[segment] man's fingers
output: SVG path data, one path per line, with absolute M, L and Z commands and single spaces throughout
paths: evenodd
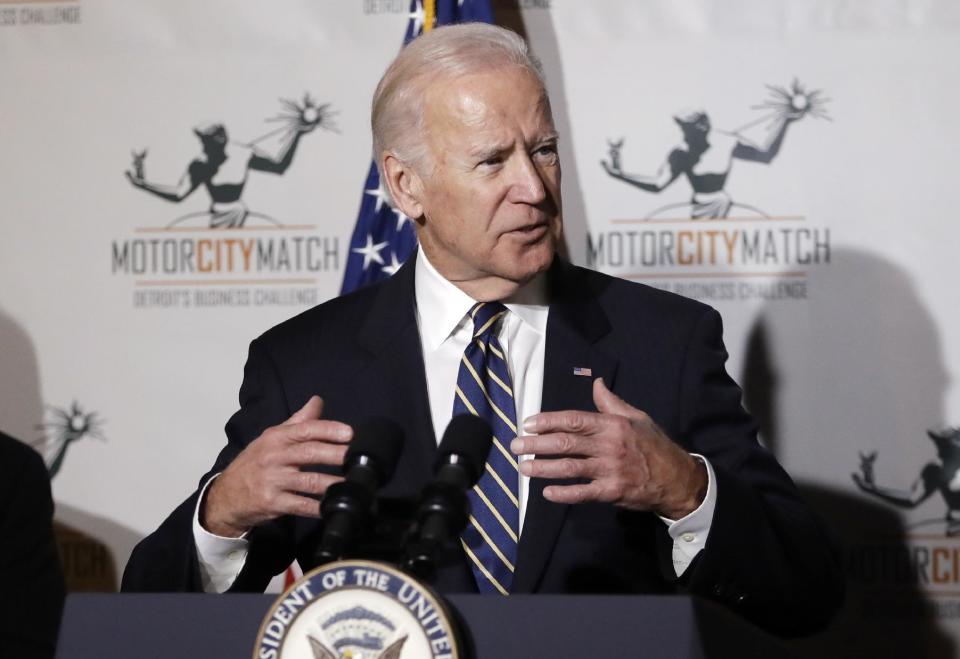
M 339 466 L 343 464 L 347 449 L 346 445 L 332 444 L 321 441 L 305 441 L 291 446 L 285 456 L 284 463 L 295 466 L 318 465 Z
M 561 479 L 588 478 L 592 479 L 600 475 L 600 468 L 595 458 L 558 458 L 556 459 L 539 459 L 522 461 L 519 466 L 519 471 L 524 475 L 535 478 L 556 478 Z
M 618 415 L 637 420 L 642 420 L 646 415 L 641 411 L 628 404 L 607 388 L 602 378 L 595 378 L 593 388 L 593 398 L 598 410 L 602 413 Z
M 346 443 L 352 439 L 353 433 L 352 427 L 339 421 L 311 419 L 294 424 L 286 425 L 283 432 L 284 436 L 294 441 L 300 442 L 317 440 L 340 443 Z
M 545 499 L 552 502 L 566 504 L 578 504 L 588 502 L 616 502 L 616 497 L 612 489 L 604 487 L 596 481 L 591 483 L 566 485 L 552 485 L 544 488 L 543 493 Z
M 283 489 L 287 492 L 322 496 L 330 486 L 345 479 L 343 477 L 329 474 L 307 471 L 295 470 L 285 477 L 283 483 Z
M 291 493 L 282 493 L 277 496 L 275 504 L 277 515 L 294 515 L 303 517 L 320 518 L 320 508 L 321 504 L 319 500 L 309 497 Z
M 527 418 L 523 425 L 524 430 L 529 433 L 543 434 L 564 432 L 582 434 L 588 434 L 604 428 L 604 423 L 600 414 L 576 410 L 566 410 L 553 412 L 543 412 Z
M 594 401 L 599 411 L 597 413 L 573 410 L 539 413 L 526 419 L 522 427 L 526 432 L 543 436 L 549 434 L 559 434 L 564 433 L 581 436 L 608 437 L 621 437 L 631 434 L 631 424 L 638 422 L 646 426 L 652 422 L 646 413 L 628 404 L 609 390 L 600 377 L 594 381 L 593 390 Z M 596 449 L 581 451 L 585 454 L 600 454 L 604 448 L 600 447 Z M 522 443 L 523 448 L 513 450 L 519 453 L 533 453 L 542 451 L 531 451 Z M 519 438 L 524 442 L 530 440 L 529 435 Z
M 319 396 L 314 395 L 305 403 L 303 407 L 292 415 L 283 425 L 291 425 L 305 421 L 318 419 L 321 417 L 323 408 L 323 400 Z
M 518 437 L 511 442 L 510 449 L 515 455 L 561 455 L 568 456 L 572 455 L 583 456 L 598 455 L 602 453 L 603 443 L 593 438 L 587 438 L 566 432 L 555 432 L 553 433 Z

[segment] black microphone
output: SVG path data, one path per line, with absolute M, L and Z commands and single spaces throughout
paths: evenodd
M 344 460 L 345 480 L 337 483 L 328 488 L 321 504 L 321 516 L 324 522 L 323 531 L 315 557 L 318 565 L 342 558 L 350 549 L 359 530 L 364 529 L 375 505 L 375 491 L 392 477 L 404 442 L 404 431 L 394 422 L 384 418 L 371 418 L 356 427 Z
M 408 546 L 405 566 L 409 570 L 425 578 L 429 577 L 434 569 L 437 551 L 450 540 L 459 536 L 466 527 L 470 511 L 466 491 L 475 485 L 483 471 L 492 443 L 493 432 L 489 423 L 479 417 L 468 414 L 461 414 L 453 418 L 447 428 L 438 449 L 438 455 L 434 465 L 434 479 L 423 492 L 417 514 L 418 527 L 413 534 L 413 540 Z

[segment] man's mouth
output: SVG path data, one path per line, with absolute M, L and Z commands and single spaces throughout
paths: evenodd
M 515 235 L 524 239 L 537 239 L 547 232 L 548 226 L 547 222 L 538 222 L 525 225 L 512 230 L 507 233 Z

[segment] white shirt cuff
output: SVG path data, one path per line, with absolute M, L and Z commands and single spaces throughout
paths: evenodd
M 671 520 L 664 517 L 660 517 L 668 526 L 668 533 L 673 540 L 672 559 L 675 572 L 678 577 L 683 574 L 700 551 L 705 547 L 712 523 L 716 502 L 716 480 L 712 466 L 703 456 L 696 454 L 690 454 L 703 462 L 707 470 L 708 482 L 707 491 L 703 501 L 698 508 L 678 520 Z
M 208 480 L 201 491 L 193 518 L 193 534 L 199 562 L 201 581 L 204 592 L 211 593 L 222 593 L 229 589 L 244 566 L 250 544 L 245 534 L 239 538 L 232 538 L 215 535 L 203 528 L 199 520 L 199 512 L 208 487 L 219 474 L 217 474 Z

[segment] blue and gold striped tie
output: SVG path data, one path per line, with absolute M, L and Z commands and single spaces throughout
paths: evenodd
M 493 444 L 484 471 L 477 484 L 468 494 L 472 513 L 461 541 L 470 560 L 480 592 L 508 594 L 512 585 L 519 531 L 519 512 L 518 493 L 519 479 L 517 458 L 509 452 L 509 444 L 517 434 L 515 406 L 511 381 L 503 350 L 495 334 L 495 329 L 507 310 L 500 302 L 476 303 L 469 313 L 474 323 L 474 335 L 461 358 L 453 414 L 470 413 L 487 420 L 494 430 Z

